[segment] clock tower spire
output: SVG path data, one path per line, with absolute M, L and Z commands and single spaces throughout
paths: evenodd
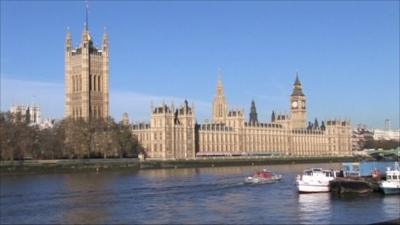
M 291 118 L 291 127 L 294 129 L 302 129 L 306 128 L 306 97 L 303 92 L 302 87 L 302 85 L 298 76 L 298 73 L 296 73 L 296 77 L 293 90 L 290 98 Z

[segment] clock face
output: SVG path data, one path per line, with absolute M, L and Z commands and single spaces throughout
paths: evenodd
M 292 107 L 295 108 L 298 106 L 297 102 L 295 101 L 296 102 L 292 102 Z

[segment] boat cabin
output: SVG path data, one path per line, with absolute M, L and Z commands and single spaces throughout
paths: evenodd
M 388 181 L 400 181 L 400 176 L 397 174 L 392 174 L 388 173 L 386 179 Z
M 303 175 L 309 176 L 313 176 L 315 174 L 320 174 L 325 176 L 326 177 L 335 177 L 335 174 L 333 170 L 322 170 L 322 168 L 314 168 L 310 169 L 304 170 Z

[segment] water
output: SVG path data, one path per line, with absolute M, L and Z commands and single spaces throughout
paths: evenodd
M 283 174 L 283 179 L 276 184 L 248 185 L 243 183 L 244 177 L 253 173 L 255 169 L 265 168 L 261 166 L 185 169 L 169 169 L 111 172 L 32 175 L 1 177 L 0 204 L 0 223 L 27 223 L 31 224 L 58 223 L 140 223 L 155 224 L 159 223 L 210 224 L 222 223 L 233 224 L 281 223 L 290 224 L 306 223 L 319 224 L 335 223 L 362 224 L 378 222 L 398 218 L 400 214 L 400 196 L 387 196 L 377 193 L 362 197 L 338 198 L 327 193 L 317 194 L 298 194 L 294 182 L 296 175 L 309 167 L 340 168 L 339 164 L 301 164 L 297 165 L 281 165 L 267 166 L 271 170 Z

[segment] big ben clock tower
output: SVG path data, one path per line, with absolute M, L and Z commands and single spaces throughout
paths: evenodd
M 302 129 L 306 128 L 306 98 L 302 90 L 302 86 L 298 77 L 298 74 L 296 74 L 296 79 L 294 85 L 293 91 L 290 98 L 291 116 L 291 123 L 292 129 Z

